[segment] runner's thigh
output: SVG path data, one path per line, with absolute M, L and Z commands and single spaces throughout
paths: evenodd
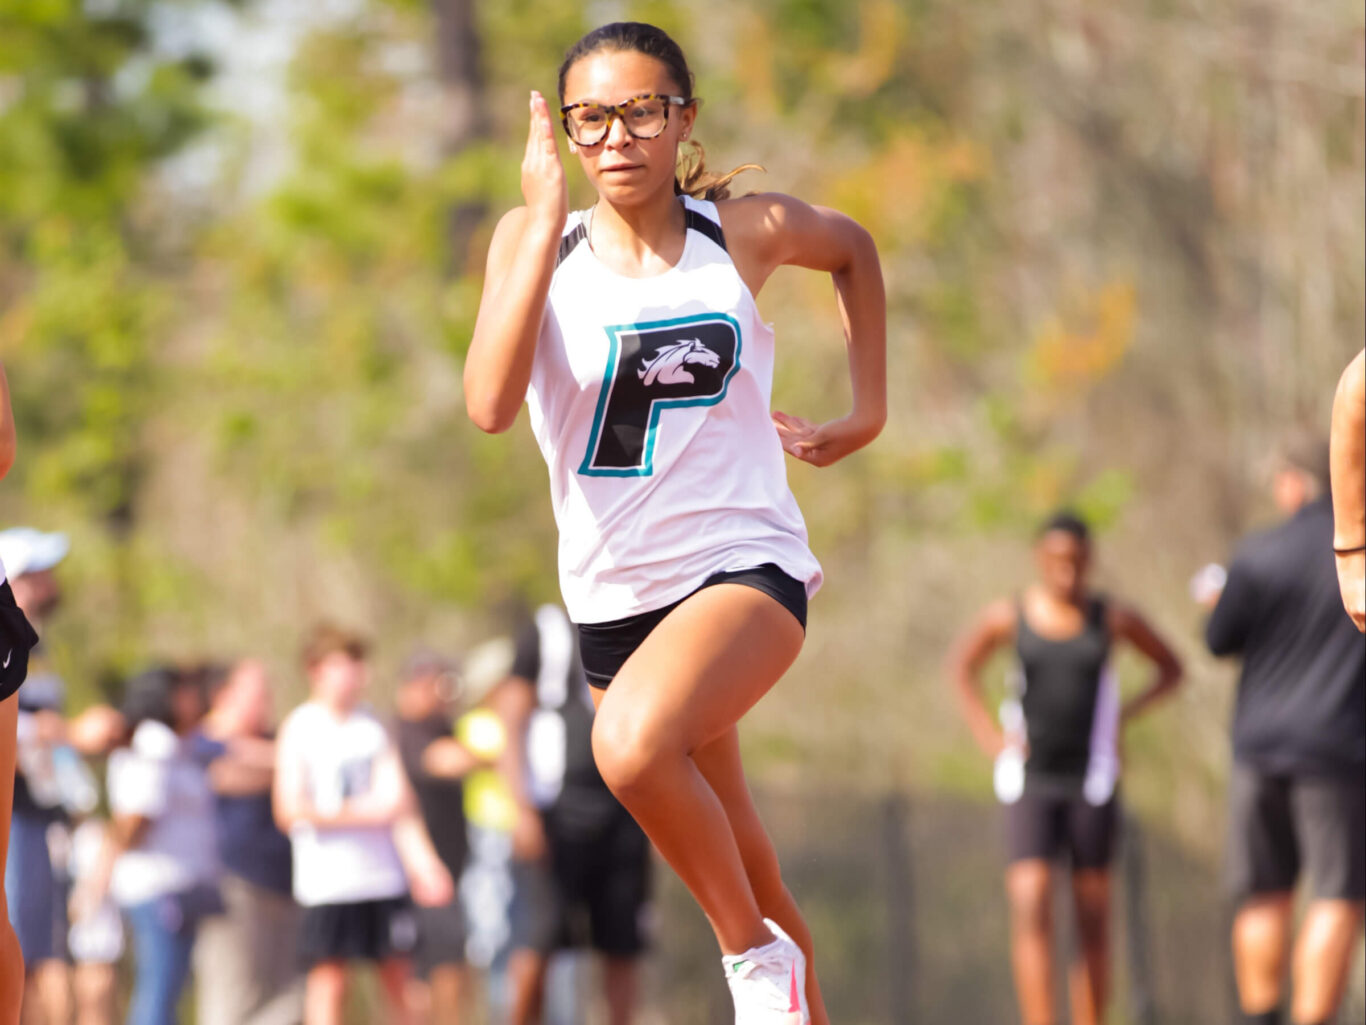
M 757 589 L 737 584 L 718 584 L 696 592 L 665 617 L 626 662 L 601 700 L 600 714 L 613 724 L 612 733 L 624 730 L 653 746 L 680 744 L 688 754 L 726 732 L 771 688 L 796 658 L 805 634 L 794 616 L 776 600 Z

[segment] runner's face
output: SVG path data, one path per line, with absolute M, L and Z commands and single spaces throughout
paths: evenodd
M 1063 600 L 1075 600 L 1085 593 L 1090 560 L 1090 545 L 1070 532 L 1062 530 L 1052 530 L 1041 537 L 1035 547 L 1036 560 L 1041 581 L 1050 593 Z
M 599 195 L 616 205 L 632 205 L 661 194 L 672 195 L 679 141 L 690 133 L 696 114 L 696 105 L 681 107 L 671 104 L 663 131 L 652 139 L 637 139 L 629 133 L 620 118 L 613 118 L 605 140 L 593 146 L 570 144 Z M 563 104 L 589 102 L 616 104 L 645 94 L 682 95 L 683 91 L 662 62 L 634 51 L 608 51 L 593 53 L 574 63 L 566 77 Z

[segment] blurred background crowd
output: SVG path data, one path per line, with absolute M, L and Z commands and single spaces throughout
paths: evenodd
M 832 965 L 830 1002 L 852 1022 L 886 1022 L 888 1006 L 915 1006 L 918 1021 L 1003 1021 L 1012 1008 L 990 767 L 960 722 L 953 688 L 943 678 L 947 644 L 975 609 L 1028 580 L 1033 529 L 1063 503 L 1091 521 L 1098 541 L 1097 585 L 1137 601 L 1178 652 L 1187 682 L 1165 706 L 1130 729 L 1119 929 L 1117 1021 L 1223 1021 L 1232 1003 L 1226 904 L 1219 880 L 1235 667 L 1219 664 L 1204 645 L 1191 577 L 1282 513 L 1273 499 L 1282 441 L 1300 428 L 1325 433 L 1333 383 L 1366 334 L 1366 20 L 1359 3 L 1290 4 L 1262 0 L 0 0 L 0 353 L 10 377 L 22 455 L 0 492 L 0 526 L 35 525 L 34 584 L 60 579 L 61 613 L 23 692 L 42 765 L 20 766 L 40 819 L 62 818 L 50 845 L 47 821 L 10 858 L 41 857 L 40 842 L 94 924 L 55 950 L 37 1000 L 126 1001 L 138 920 L 93 906 L 100 851 L 136 849 L 109 813 L 160 814 L 166 750 L 186 748 L 186 799 L 206 821 L 229 819 L 227 845 L 274 828 L 263 804 L 275 752 L 241 741 L 270 734 L 312 692 L 302 653 L 312 624 L 334 620 L 368 643 L 369 703 L 402 720 L 410 674 L 404 663 L 442 667 L 429 683 L 447 715 L 507 711 L 516 634 L 530 610 L 555 599 L 554 529 L 530 432 L 485 439 L 464 420 L 459 371 L 478 300 L 482 256 L 496 215 L 516 202 L 527 88 L 548 93 L 563 49 L 590 26 L 623 15 L 657 21 L 679 38 L 698 71 L 698 133 L 714 167 L 761 163 L 740 188 L 776 189 L 849 211 L 878 238 L 889 288 L 889 421 L 883 439 L 835 476 L 790 472 L 829 582 L 814 605 L 806 651 L 783 685 L 753 712 L 742 735 L 758 798 Z M 829 299 L 795 273 L 774 277 L 764 305 L 780 335 L 775 404 L 817 418 L 845 402 L 829 391 L 845 356 Z M 642 1006 L 663 1021 L 714 1020 L 707 928 L 661 873 Z M 467 998 L 501 1000 L 508 937 L 479 941 L 478 909 L 506 904 L 498 869 L 453 880 L 469 915 Z M 467 776 L 459 802 L 473 830 L 463 877 L 536 832 Z M 284 895 L 263 840 L 234 852 L 213 843 L 229 873 L 217 890 L 230 911 L 236 879 Z M 352 996 L 356 1022 L 382 1014 L 384 984 L 361 981 Z M 1358 950 L 1344 1020 L 1362 1021 L 1362 966 Z M 209 963 L 217 904 L 194 911 Z M 517 789 L 487 753 L 469 767 Z M 1116 664 L 1122 686 L 1144 671 L 1126 657 Z M 57 583 L 28 600 L 56 609 Z M 1005 673 L 993 664 L 990 699 L 1003 694 Z

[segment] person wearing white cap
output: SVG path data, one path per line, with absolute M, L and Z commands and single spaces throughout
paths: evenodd
M 45 663 L 41 648 L 34 648 L 33 664 L 29 665 L 29 650 L 38 640 L 34 634 L 31 642 L 7 622 L 0 646 L 6 648 L 11 667 L 28 668 L 28 680 L 14 701 L 16 738 L 12 769 L 2 767 L 6 780 L 13 780 L 11 815 L 5 831 L 8 842 L 5 876 L 7 918 L 17 935 L 30 990 L 30 1020 L 57 1022 L 67 1018 L 70 1003 L 68 971 L 61 957 L 65 940 L 65 903 L 55 876 L 47 839 L 50 825 L 64 820 L 64 780 L 87 786 L 90 775 L 77 756 L 107 750 L 122 727 L 118 714 L 107 708 L 95 708 L 69 723 L 62 714 L 65 684 Z M 0 559 L 7 575 L 5 589 L 12 592 L 15 613 L 41 631 L 62 598 L 56 569 L 70 551 L 67 535 L 20 526 L 0 532 Z M 0 606 L 0 617 L 13 614 Z

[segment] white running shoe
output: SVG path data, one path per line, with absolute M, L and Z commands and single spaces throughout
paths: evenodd
M 743 954 L 723 957 L 723 966 L 736 1011 L 736 1025 L 809 1025 L 810 1020 L 805 993 L 806 964 L 803 952 L 778 925 L 766 918 L 765 923 L 777 938 L 763 947 L 751 949 Z

